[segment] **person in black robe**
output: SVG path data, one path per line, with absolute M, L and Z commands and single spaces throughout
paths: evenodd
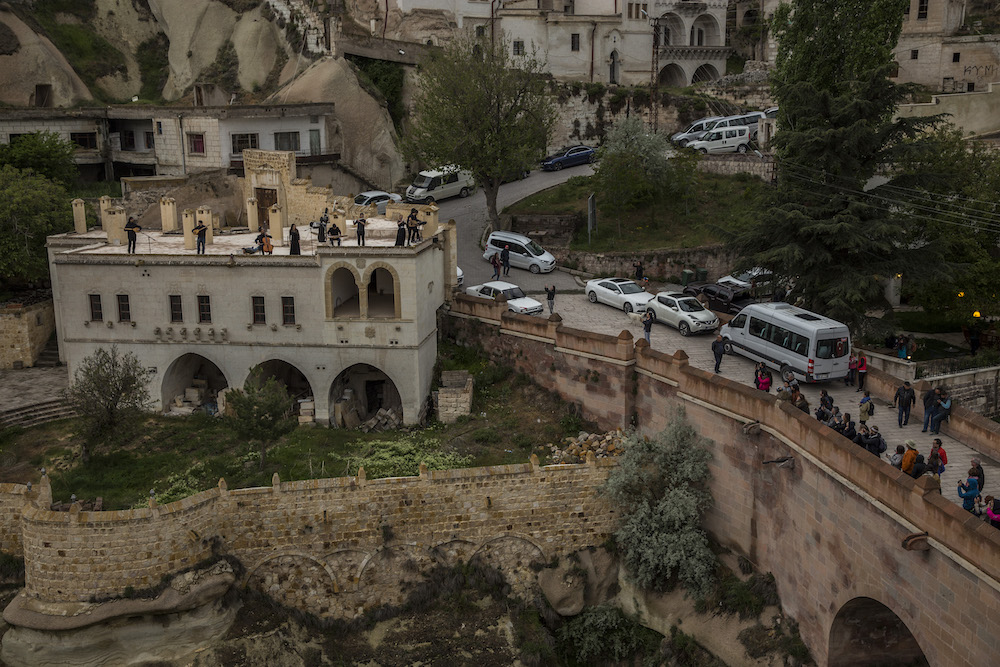
M 397 217 L 397 232 L 395 240 L 395 247 L 401 247 L 406 245 L 407 233 L 407 226 L 401 215 Z
M 292 224 L 289 231 L 290 251 L 290 255 L 301 255 L 300 238 L 300 234 L 295 224 Z

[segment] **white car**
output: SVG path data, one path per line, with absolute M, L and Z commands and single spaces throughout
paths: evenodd
M 695 298 L 679 292 L 660 292 L 648 304 L 648 310 L 653 313 L 654 322 L 663 322 L 678 329 L 682 336 L 688 336 L 693 333 L 712 332 L 719 326 L 719 319 L 712 311 L 708 310 Z
M 508 310 L 516 313 L 534 315 L 543 313 L 543 304 L 525 295 L 521 288 L 514 284 L 502 281 L 492 281 L 483 284 L 470 287 L 466 289 L 466 293 L 470 295 L 490 299 L 494 299 L 501 294 L 507 299 Z
M 653 294 L 645 292 L 643 288 L 630 279 L 617 278 L 591 279 L 586 286 L 586 292 L 591 303 L 603 303 L 623 310 L 627 313 L 632 312 L 642 312 L 646 310 L 647 303 L 654 298 Z
M 767 269 L 759 267 L 754 267 L 745 271 L 737 271 L 730 275 L 720 278 L 717 282 L 722 285 L 743 290 L 748 290 L 752 287 L 769 287 L 774 280 L 773 274 Z
M 464 284 L 464 272 L 459 265 L 457 268 L 457 286 L 460 287 Z
M 398 194 L 381 191 L 366 191 L 357 195 L 354 200 L 355 205 L 366 206 L 373 204 L 377 205 L 378 215 L 385 215 L 386 209 L 388 203 L 400 203 L 402 200 L 402 196 Z

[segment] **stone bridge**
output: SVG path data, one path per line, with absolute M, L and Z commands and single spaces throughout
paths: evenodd
M 922 664 L 945 667 L 996 664 L 1000 643 L 995 621 L 1000 609 L 1000 532 L 943 496 L 934 478 L 913 479 L 844 439 L 812 418 L 770 395 L 691 366 L 682 351 L 671 356 L 651 350 L 643 339 L 635 343 L 627 330 L 616 337 L 562 327 L 558 315 L 544 319 L 511 314 L 494 304 L 459 295 L 442 321 L 443 334 L 462 344 L 482 347 L 495 359 L 530 374 L 541 385 L 580 405 L 587 417 L 608 428 L 634 424 L 644 434 L 663 429 L 673 408 L 682 407 L 693 425 L 712 442 L 711 487 L 715 503 L 705 526 L 717 541 L 751 560 L 760 570 L 774 572 L 784 610 L 798 621 L 801 633 L 819 666 Z M 976 415 L 962 414 L 948 428 L 965 435 L 978 434 L 984 452 L 1000 441 L 995 427 Z

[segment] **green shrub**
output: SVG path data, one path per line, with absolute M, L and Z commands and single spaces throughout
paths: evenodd
M 162 100 L 162 92 L 169 75 L 169 64 L 167 56 L 169 43 L 165 35 L 158 34 L 139 45 L 136 55 L 140 70 L 141 81 L 140 98 L 146 101 L 157 102 Z
M 412 433 L 396 441 L 372 441 L 364 455 L 351 457 L 348 462 L 348 474 L 356 475 L 360 466 L 364 466 L 367 479 L 418 475 L 420 463 L 425 463 L 430 470 L 439 470 L 467 466 L 473 457 L 442 451 L 437 439 L 421 433 Z
M 652 438 L 640 438 L 633 433 L 626 438 L 623 453 L 602 490 L 621 513 L 622 521 L 615 535 L 628 577 L 641 588 L 657 591 L 667 590 L 677 581 L 698 597 L 710 594 L 713 588 L 716 559 L 709 546 L 708 539 L 701 525 L 702 518 L 712 501 L 707 487 L 709 454 L 705 442 L 686 421 L 683 410 L 678 410 L 671 417 L 666 429 Z
M 473 441 L 480 444 L 494 444 L 500 442 L 501 437 L 494 427 L 482 427 L 473 432 L 472 437 Z
M 560 628 L 557 633 L 558 650 L 570 664 L 586 665 L 616 663 L 654 655 L 662 638 L 659 634 L 640 625 L 634 618 L 627 616 L 618 608 L 607 604 L 587 608 Z

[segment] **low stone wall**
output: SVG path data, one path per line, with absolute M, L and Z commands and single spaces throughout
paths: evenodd
M 30 305 L 9 304 L 0 309 L 0 369 L 33 366 L 44 349 L 55 328 L 55 321 L 53 301 L 48 300 Z
M 534 239 L 547 250 L 551 252 L 553 247 L 565 247 L 569 245 L 576 229 L 585 224 L 585 220 L 577 214 L 549 215 L 536 214 L 518 214 L 501 216 L 509 220 L 511 231 L 529 236 Z
M 757 155 L 753 153 L 743 154 L 733 153 L 735 154 L 709 155 L 702 156 L 698 163 L 698 169 L 705 172 L 724 175 L 747 174 L 755 176 L 769 183 L 775 182 L 777 175 L 777 164 L 772 155 L 768 154 Z
M 684 269 L 707 268 L 709 281 L 730 274 L 736 262 L 736 257 L 727 251 L 722 244 L 686 249 L 664 249 L 616 253 L 592 253 L 573 251 L 562 249 L 550 250 L 556 257 L 558 262 L 562 265 L 599 276 L 634 277 L 633 263 L 640 260 L 644 266 L 645 275 L 652 277 L 678 279 Z

